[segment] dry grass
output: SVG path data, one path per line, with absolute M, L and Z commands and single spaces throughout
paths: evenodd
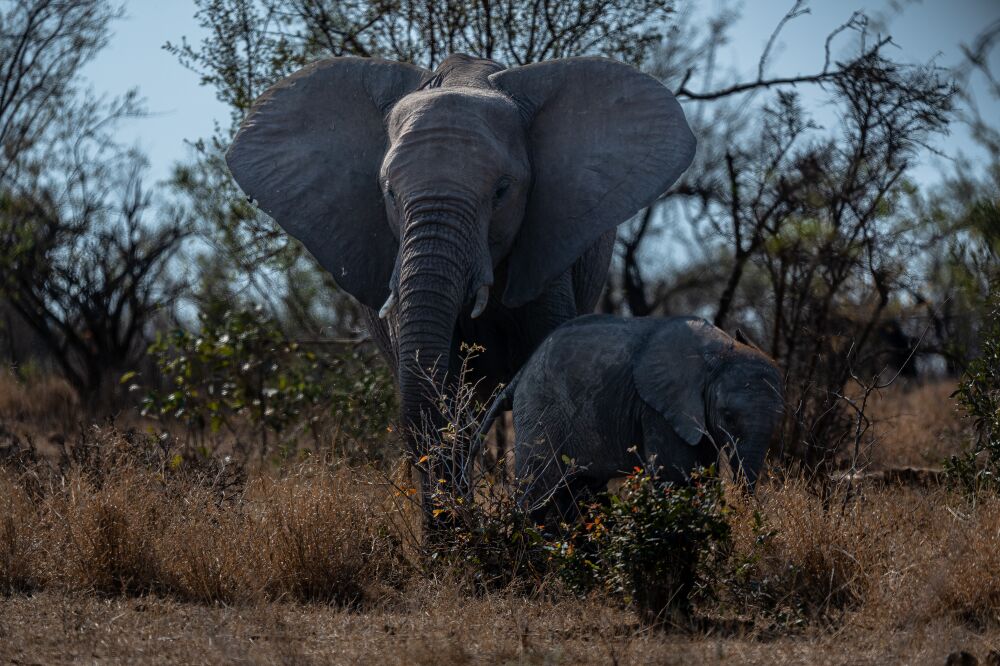
M 738 507 L 733 520 L 737 561 L 747 561 L 749 584 L 740 589 L 743 612 L 760 613 L 769 621 L 793 625 L 814 624 L 830 627 L 863 627 L 885 633 L 911 629 L 937 620 L 991 632 L 1000 628 L 1000 507 L 999 497 L 986 496 L 970 501 L 943 488 L 911 489 L 890 486 L 864 490 L 864 495 L 844 501 L 843 488 L 825 503 L 801 484 L 791 482 L 782 487 L 761 489 L 759 505 Z M 753 511 L 763 517 L 763 525 L 755 524 Z
M 186 604 L 159 598 L 100 597 L 45 592 L 32 597 L 0 598 L 0 661 L 15 663 L 198 663 L 450 665 L 473 664 L 599 665 L 732 663 L 747 664 L 944 664 L 948 653 L 962 648 L 982 658 L 999 643 L 1000 633 L 976 631 L 957 624 L 939 621 L 891 634 L 854 626 L 836 631 L 813 629 L 763 640 L 759 636 L 705 632 L 682 634 L 650 631 L 639 626 L 631 614 L 591 600 L 546 601 L 496 593 L 475 598 L 463 597 L 442 584 L 429 584 L 410 593 L 419 603 L 360 613 L 320 604 L 268 603 L 235 607 Z
M 31 378 L 27 381 L 19 381 L 10 371 L 0 370 L 0 422 L 9 422 L 26 423 L 41 428 L 51 427 L 74 423 L 80 416 L 80 406 L 75 392 L 65 380 L 55 375 L 47 374 Z
M 875 423 L 876 444 L 872 451 L 872 463 L 875 468 L 907 467 L 939 467 L 944 459 L 960 452 L 968 440 L 957 405 L 951 395 L 956 389 L 956 382 L 945 380 L 916 385 L 894 384 L 872 400 L 869 412 Z
M 177 458 L 160 471 L 115 450 L 145 442 L 108 430 L 102 436 L 113 464 L 77 467 L 39 484 L 45 469 L 31 470 L 19 481 L 8 473 L 0 478 L 0 585 L 4 590 L 49 589 L 132 595 L 154 593 L 188 601 L 242 603 L 284 599 L 352 605 L 403 582 L 406 566 L 387 510 L 389 489 L 372 475 L 317 463 L 300 464 L 278 476 L 259 475 L 228 497 L 221 495 L 213 477 L 184 473 L 185 462 Z
M 40 547 L 38 540 L 38 525 L 32 505 L 23 488 L 0 469 L 0 592 L 10 593 L 29 590 L 34 586 L 33 575 L 38 569 L 38 554 Z
M 0 661 L 230 662 L 357 663 L 690 663 L 727 661 L 745 663 L 943 663 L 948 652 L 961 648 L 982 656 L 1000 645 L 1000 498 L 984 496 L 971 501 L 944 488 L 842 487 L 823 499 L 795 480 L 760 488 L 755 501 L 732 497 L 733 553 L 715 574 L 713 593 L 699 602 L 699 628 L 665 632 L 643 627 L 635 614 L 607 598 L 576 599 L 550 580 L 532 588 L 473 594 L 438 567 L 421 571 L 407 530 L 414 516 L 399 512 L 391 484 L 374 472 L 312 461 L 245 480 L 222 467 L 162 450 L 147 438 L 109 430 L 93 431 L 69 466 L 55 471 L 41 463 L 0 466 Z M 905 441 L 925 452 L 960 430 L 942 403 L 950 388 L 932 386 L 883 396 L 882 414 L 904 414 L 909 421 L 894 432 L 895 460 L 906 459 Z

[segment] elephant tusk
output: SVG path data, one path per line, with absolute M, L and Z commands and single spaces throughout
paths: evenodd
M 477 292 L 476 300 L 471 314 L 471 318 L 475 319 L 485 310 L 489 297 L 489 293 L 490 289 L 488 285 L 482 285 Z
M 380 319 L 385 319 L 390 313 L 393 309 L 396 303 L 396 294 L 395 290 L 392 290 L 389 296 L 384 304 L 380 310 L 378 315 Z

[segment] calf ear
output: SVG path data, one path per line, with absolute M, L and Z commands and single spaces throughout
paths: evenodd
M 672 428 L 684 441 L 693 446 L 698 444 L 707 432 L 705 416 L 706 408 L 704 396 L 709 367 L 701 341 L 692 329 L 689 320 L 666 323 L 651 334 L 642 350 L 633 361 L 633 377 L 638 393 L 644 402 L 663 416 Z

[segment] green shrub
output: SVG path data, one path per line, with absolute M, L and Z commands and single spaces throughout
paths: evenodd
M 582 591 L 598 588 L 617 595 L 634 604 L 647 621 L 663 621 L 664 614 L 683 617 L 690 614 L 693 594 L 701 585 L 704 570 L 717 560 L 731 539 L 722 485 L 712 469 L 696 471 L 688 485 L 663 484 L 653 475 L 637 467 L 617 493 L 609 496 L 607 503 L 592 506 L 587 520 L 570 531 L 566 538 L 550 545 L 550 550 L 563 578 L 572 588 Z
M 143 414 L 178 421 L 196 434 L 226 430 L 241 442 L 250 431 L 263 456 L 275 447 L 287 453 L 304 436 L 318 444 L 325 438 L 367 440 L 382 436 L 395 412 L 393 387 L 386 367 L 357 345 L 313 351 L 288 338 L 261 307 L 228 310 L 214 320 L 202 313 L 198 331 L 178 329 L 159 337 L 148 350 L 169 386 L 168 390 L 150 392 L 143 404 Z
M 983 331 L 981 355 L 970 363 L 955 394 L 959 404 L 972 423 L 974 438 L 972 449 L 961 456 L 954 456 L 946 462 L 945 471 L 951 484 L 971 493 L 981 490 L 1000 490 L 1000 295 L 993 293 L 994 308 Z
M 534 589 L 549 576 L 558 576 L 580 593 L 600 588 L 634 603 L 647 619 L 655 619 L 665 610 L 689 613 L 692 590 L 701 582 L 700 571 L 730 539 L 722 486 L 713 469 L 696 471 L 687 485 L 664 484 L 654 475 L 636 467 L 617 494 L 607 495 L 607 502 L 586 508 L 587 520 L 563 527 L 561 537 L 548 534 L 545 526 L 536 525 L 522 503 L 522 489 L 507 477 L 501 460 L 494 469 L 483 463 L 476 438 L 486 409 L 479 401 L 475 386 L 468 382 L 469 363 L 483 348 L 473 346 L 462 349 L 465 355 L 456 375 L 456 392 L 447 395 L 440 387 L 429 387 L 441 418 L 419 430 L 420 450 L 427 452 L 414 462 L 418 477 L 397 487 L 397 495 L 415 498 L 422 483 L 421 511 L 424 521 L 423 553 L 433 565 L 463 576 L 478 591 L 508 588 Z

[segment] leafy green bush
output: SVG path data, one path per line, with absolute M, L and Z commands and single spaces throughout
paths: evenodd
M 566 538 L 550 545 L 550 550 L 564 579 L 575 589 L 582 591 L 598 588 L 623 597 L 634 604 L 647 621 L 662 621 L 665 613 L 684 617 L 690 614 L 692 595 L 701 584 L 703 570 L 718 559 L 730 542 L 730 529 L 722 486 L 713 469 L 696 471 L 688 485 L 661 483 L 655 476 L 637 467 L 616 494 L 610 495 L 607 503 L 592 506 L 587 520 L 570 531 Z
M 972 423 L 975 438 L 972 449 L 961 456 L 953 456 L 944 466 L 951 484 L 971 493 L 980 490 L 1000 490 L 1000 295 L 995 291 L 992 297 L 994 308 L 983 331 L 981 355 L 969 364 L 959 387 L 954 395 Z
M 214 320 L 202 313 L 198 331 L 179 329 L 158 337 L 148 350 L 170 388 L 149 393 L 143 404 L 143 414 L 180 421 L 195 435 L 226 430 L 244 445 L 248 430 L 257 441 L 262 457 L 275 446 L 286 453 L 305 435 L 317 444 L 324 440 L 381 438 L 395 412 L 393 387 L 386 367 L 372 358 L 374 354 L 355 345 L 332 350 L 310 350 L 287 338 L 275 322 L 259 307 L 228 310 Z

